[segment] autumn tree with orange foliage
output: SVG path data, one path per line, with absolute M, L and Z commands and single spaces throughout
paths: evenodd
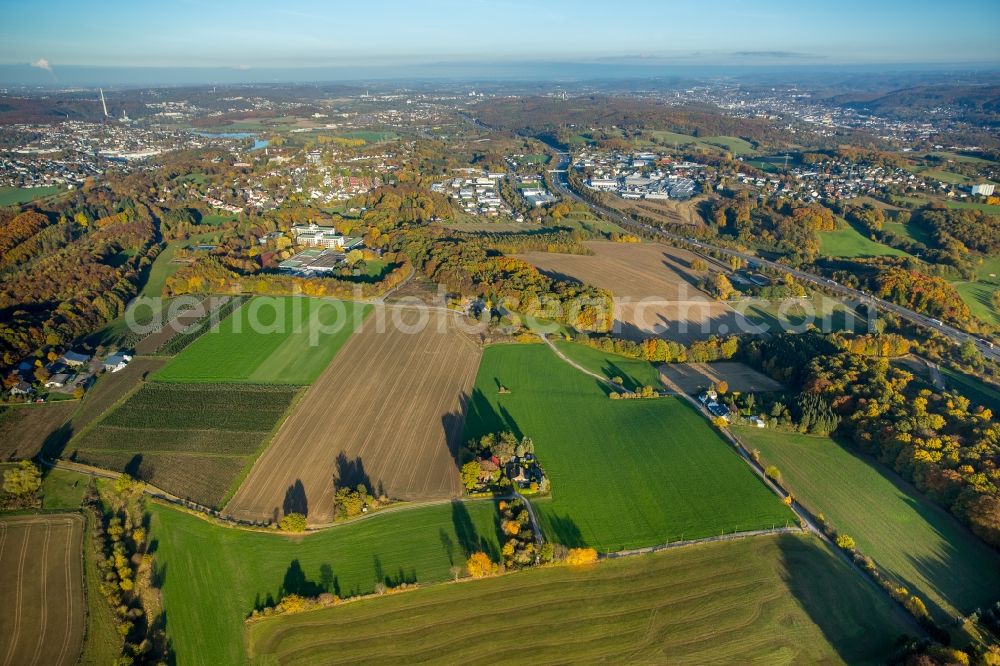
M 492 561 L 486 553 L 480 551 L 472 553 L 467 560 L 466 564 L 466 568 L 469 574 L 473 578 L 480 578 L 495 575 L 499 572 L 499 568 L 497 564 Z

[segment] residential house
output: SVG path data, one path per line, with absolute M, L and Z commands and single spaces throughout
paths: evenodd
M 109 372 L 114 373 L 124 369 L 132 359 L 132 356 L 127 354 L 117 353 L 106 358 L 104 362 L 104 369 Z

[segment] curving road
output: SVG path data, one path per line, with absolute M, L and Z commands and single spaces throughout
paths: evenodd
M 985 358 L 1000 362 L 1000 349 L 989 342 L 944 323 L 939 320 L 919 313 L 859 290 L 842 285 L 833 280 L 762 258 L 758 256 L 714 245 L 639 222 L 617 211 L 609 209 L 582 198 L 573 190 L 568 181 L 567 172 L 571 162 L 570 153 L 557 150 L 558 164 L 552 172 L 553 182 L 563 195 L 585 204 L 600 215 L 612 219 L 622 227 L 643 233 L 658 236 L 669 241 L 687 243 L 706 252 L 711 251 L 742 259 L 750 266 L 763 267 L 790 274 L 798 280 L 812 284 L 885 312 L 890 312 L 901 318 L 947 337 L 959 344 L 971 339 Z

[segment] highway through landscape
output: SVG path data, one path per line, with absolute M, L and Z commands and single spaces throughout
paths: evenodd
M 856 289 L 845 286 L 827 278 L 743 252 L 710 244 L 703 241 L 673 233 L 651 225 L 641 223 L 625 215 L 590 202 L 575 192 L 569 184 L 567 173 L 571 160 L 569 152 L 557 151 L 558 162 L 556 168 L 551 171 L 553 183 L 563 194 L 590 207 L 595 212 L 614 221 L 625 228 L 660 237 L 668 241 L 685 243 L 705 252 L 714 252 L 744 260 L 748 265 L 765 268 L 789 274 L 800 281 L 812 284 L 882 311 L 887 312 L 949 338 L 959 344 L 971 339 L 984 357 L 1000 362 L 1000 351 L 989 342 L 930 317 Z

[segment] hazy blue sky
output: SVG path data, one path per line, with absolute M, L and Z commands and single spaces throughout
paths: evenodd
M 609 0 L 474 0 L 313 2 L 306 0 L 243 0 L 239 3 L 204 0 L 82 2 L 78 0 L 0 1 L 0 64 L 51 69 L 46 75 L 57 81 L 60 67 L 80 65 L 107 67 L 206 67 L 251 70 L 309 68 L 412 66 L 424 63 L 503 62 L 644 63 L 661 66 L 901 63 L 1000 63 L 1000 40 L 996 33 L 997 2 L 988 0 L 923 1 L 919 0 L 753 1 L 725 0 L 613 2 Z
M 996 33 L 996 0 L 935 0 L 740 1 L 736 0 L 661 1 L 518 0 L 350 1 L 266 0 L 83 1 L 79 0 L 29 1 L 0 0 L 0 64 L 25 64 L 45 60 L 54 70 L 67 65 L 266 68 L 325 67 L 453 61 L 510 61 L 537 60 L 587 62 L 638 57 L 678 64 L 851 63 L 1000 62 L 1000 41 Z

